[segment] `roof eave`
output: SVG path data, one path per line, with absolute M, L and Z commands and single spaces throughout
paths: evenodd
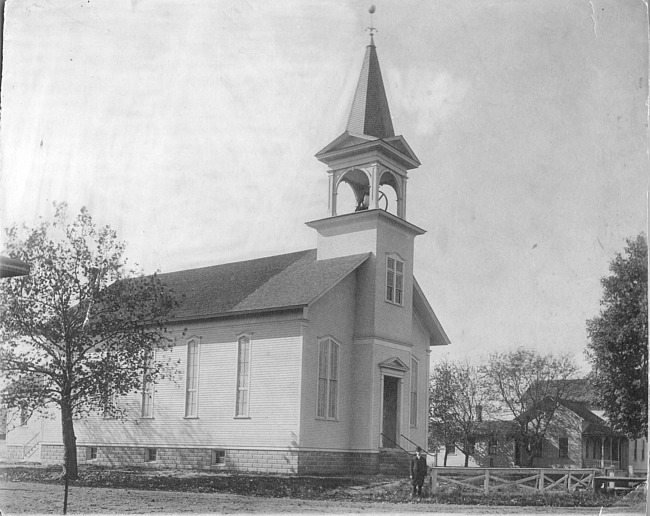
M 320 161 L 328 165 L 333 161 L 344 158 L 350 155 L 358 154 L 361 152 L 370 150 L 374 147 L 379 147 L 386 154 L 401 164 L 407 170 L 418 168 L 421 164 L 415 155 L 409 156 L 403 153 L 382 139 L 375 139 L 359 144 L 347 147 L 337 148 L 333 145 L 338 139 L 337 139 L 314 156 Z M 343 136 L 347 136 L 350 134 L 346 132 Z
M 428 320 L 424 321 L 432 335 L 436 333 L 441 336 L 442 342 L 440 343 L 435 343 L 433 342 L 429 345 L 434 346 L 447 345 L 451 344 L 451 342 L 445 331 L 423 292 L 414 276 L 413 280 L 414 290 L 414 295 L 419 296 L 425 311 L 425 315 Z

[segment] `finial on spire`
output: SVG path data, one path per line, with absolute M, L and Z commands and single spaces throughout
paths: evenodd
M 370 26 L 365 29 L 370 32 L 371 43 L 370 41 L 371 46 L 374 46 L 374 41 L 373 37 L 374 33 L 379 31 L 373 25 L 373 15 L 376 9 L 375 5 L 371 5 L 368 11 L 370 14 Z

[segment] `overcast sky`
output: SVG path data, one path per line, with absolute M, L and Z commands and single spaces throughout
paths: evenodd
M 316 247 L 316 233 L 303 224 L 327 215 L 327 172 L 312 155 L 343 132 L 368 39 L 369 2 L 336 0 L 320 1 L 8 0 L 5 12 L 1 142 L 1 213 L 3 226 L 52 217 L 51 201 L 67 201 L 73 212 L 86 205 L 98 223 L 112 225 L 128 244 L 128 257 L 146 272 L 179 270 Z M 459 358 L 521 345 L 554 352 L 573 351 L 580 361 L 586 341 L 585 320 L 598 314 L 602 277 L 615 253 L 623 250 L 625 240 L 645 230 L 647 221 L 648 17 L 642 0 L 405 0 L 374 0 L 377 49 L 396 134 L 403 135 L 423 164 L 408 174 L 407 220 L 428 231 L 416 239 L 415 275 L 453 343 L 442 352 Z

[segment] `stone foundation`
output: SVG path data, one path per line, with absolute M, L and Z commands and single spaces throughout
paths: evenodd
M 233 471 L 289 474 L 374 474 L 379 472 L 379 453 L 320 451 L 223 449 L 185 448 L 157 448 L 117 446 L 100 446 L 92 447 L 96 457 L 91 459 L 91 446 L 77 446 L 78 464 L 93 464 L 109 467 L 141 466 L 156 469 L 221 470 Z M 63 445 L 42 445 L 41 460 L 42 464 L 61 464 L 63 460 Z

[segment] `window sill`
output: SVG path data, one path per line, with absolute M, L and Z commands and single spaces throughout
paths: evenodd
M 385 302 L 394 306 L 401 307 L 403 308 L 404 306 L 402 302 L 402 304 L 386 299 L 385 298 Z
M 337 422 L 339 421 L 338 418 L 332 418 L 318 417 L 317 415 L 316 420 L 321 421 L 333 422 Z
M 190 420 L 199 419 L 199 417 L 197 416 L 184 416 L 183 419 Z
M 234 416 L 233 419 L 245 420 L 249 420 L 252 418 L 249 416 Z

